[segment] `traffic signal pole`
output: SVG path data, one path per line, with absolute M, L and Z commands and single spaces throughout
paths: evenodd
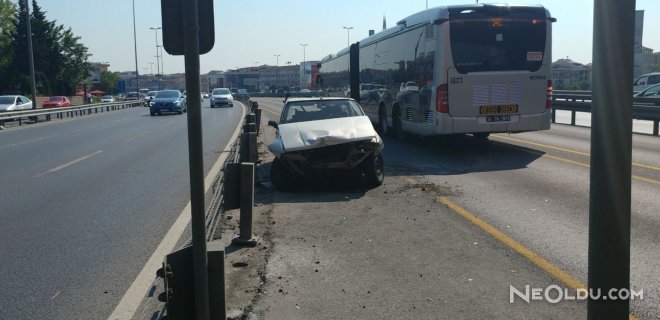
M 600 290 L 601 295 L 608 295 L 611 289 L 621 290 L 630 288 L 631 169 L 632 147 L 632 96 L 635 6 L 635 1 L 605 0 L 594 1 L 592 114 L 591 143 L 588 284 L 594 295 Z M 588 299 L 588 319 L 594 320 L 629 319 L 629 300 L 604 300 L 601 296 L 598 300 Z
M 191 221 L 193 244 L 193 264 L 196 320 L 209 320 L 209 294 L 208 267 L 205 224 L 204 174 L 200 87 L 200 61 L 198 9 L 198 1 L 183 1 L 183 26 L 184 54 L 186 77 L 188 134 L 191 201 L 191 211 L 192 217 Z

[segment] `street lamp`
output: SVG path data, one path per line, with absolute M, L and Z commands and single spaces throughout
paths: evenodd
M 350 46 L 350 30 L 354 28 L 352 26 L 350 27 L 343 26 L 343 28 L 347 30 L 347 46 Z
M 305 62 L 306 64 L 305 50 L 308 43 L 304 43 L 306 44 L 298 44 L 303 47 L 303 62 L 302 66 L 303 74 L 301 78 L 302 78 L 300 82 L 302 83 L 305 79 L 306 81 L 306 67 Z
M 281 56 L 280 54 L 276 54 L 274 55 L 276 58 L 276 82 L 275 80 L 276 89 L 277 91 L 277 88 L 279 80 L 279 75 L 278 71 L 279 67 L 279 56 Z
M 138 98 L 139 96 L 139 73 L 138 69 L 137 50 L 136 30 L 135 9 L 135 0 L 133 0 L 132 3 L 133 9 L 132 7 L 133 13 L 133 17 L 134 37 L 134 43 L 135 63 L 136 83 L 136 91 L 138 94 Z
M 153 68 L 154 62 L 147 62 L 150 64 L 151 70 L 151 74 L 153 77 Z
M 151 27 L 148 29 L 154 30 L 156 39 L 156 56 L 157 62 L 156 60 L 157 68 L 157 74 L 160 74 L 160 66 L 159 61 L 160 63 L 159 56 L 159 51 L 158 46 L 159 48 L 157 33 L 158 35 L 158 30 L 162 29 L 162 27 Z
M 164 60 L 163 51 L 163 47 L 162 45 L 158 45 L 156 46 L 160 49 L 161 65 L 160 70 L 162 72 L 160 73 L 164 75 Z

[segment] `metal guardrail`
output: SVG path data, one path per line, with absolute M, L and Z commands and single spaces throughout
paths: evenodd
M 552 97 L 553 105 L 552 122 L 555 123 L 555 118 L 556 110 L 560 110 L 571 111 L 571 125 L 575 125 L 576 121 L 576 112 L 582 112 L 591 113 L 592 95 L 592 91 L 577 91 L 555 90 Z M 660 97 L 633 97 L 633 119 L 642 120 L 653 121 L 653 135 L 659 135 L 660 123 Z
M 50 121 L 53 115 L 58 119 L 62 119 L 65 117 L 73 117 L 99 113 L 99 109 L 102 112 L 107 112 L 117 110 L 142 106 L 142 101 L 137 100 L 135 101 L 127 101 L 108 103 L 102 103 L 68 107 L 46 108 L 31 110 L 26 110 L 6 112 L 0 112 L 0 126 L 4 126 L 7 121 L 14 120 L 18 120 L 19 126 L 23 125 L 24 118 L 28 118 L 35 122 L 38 122 L 40 116 L 45 116 L 46 121 Z

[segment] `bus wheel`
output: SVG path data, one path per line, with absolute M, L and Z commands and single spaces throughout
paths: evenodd
M 489 137 L 490 133 L 486 133 L 480 132 L 482 133 L 473 133 L 473 136 L 477 139 L 481 140 L 485 140 Z
M 383 136 L 387 135 L 388 131 L 389 128 L 388 128 L 386 111 L 384 107 L 379 108 L 379 127 L 381 135 Z

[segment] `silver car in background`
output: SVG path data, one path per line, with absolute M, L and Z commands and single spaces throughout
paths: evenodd
M 32 101 L 25 96 L 15 95 L 9 95 L 5 96 L 0 96 L 0 112 L 6 112 L 24 110 L 28 110 L 32 109 Z
M 233 96 L 229 88 L 215 88 L 212 92 L 210 104 L 212 108 L 219 106 L 225 106 L 233 107 Z

